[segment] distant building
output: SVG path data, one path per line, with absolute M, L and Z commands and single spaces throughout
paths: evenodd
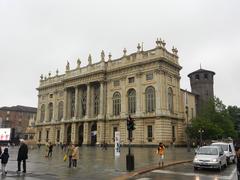
M 101 53 L 100 62 L 96 63 L 92 63 L 91 54 L 88 58 L 88 65 L 82 68 L 79 58 L 74 68 L 70 68 L 69 61 L 66 66 L 66 73 L 59 75 L 57 70 L 55 75 L 41 76 L 40 83 L 38 89 L 38 110 L 36 124 L 36 140 L 40 143 L 52 142 L 53 143 L 68 143 L 83 144 L 87 145 L 105 142 L 109 144 L 114 144 L 115 130 L 120 132 L 121 143 L 128 144 L 128 135 L 126 123 L 126 118 L 130 115 L 135 120 L 136 128 L 133 132 L 133 144 L 144 145 L 155 145 L 161 142 L 168 144 L 173 143 L 181 145 L 186 143 L 185 129 L 186 125 L 196 114 L 195 103 L 195 94 L 184 90 L 180 89 L 180 71 L 182 67 L 179 65 L 178 52 L 176 48 L 173 48 L 171 53 L 166 49 L 164 41 L 156 40 L 156 48 L 144 51 L 140 45 L 137 46 L 137 52 L 127 55 L 127 50 L 123 49 L 123 56 L 117 59 L 112 59 L 111 54 L 106 58 L 104 52 Z M 185 110 L 187 106 L 188 111 Z
M 196 96 L 196 106 L 197 112 L 198 114 L 201 110 L 201 107 L 211 99 L 209 98 L 214 98 L 214 78 L 215 72 L 203 69 L 200 68 L 200 69 L 193 72 L 188 75 L 188 76 L 190 79 L 191 88 L 191 92 L 195 94 Z
M 24 138 L 24 137 L 26 130 L 26 129 L 29 125 L 29 120 L 32 119 L 36 119 L 37 108 L 17 105 L 18 106 L 6 107 L 1 107 L 0 110 L 0 127 L 3 128 L 11 128 L 11 142 L 18 141 L 19 138 Z

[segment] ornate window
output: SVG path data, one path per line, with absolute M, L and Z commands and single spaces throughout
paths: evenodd
M 153 130 L 152 125 L 148 125 L 147 128 L 147 138 L 148 142 L 152 142 L 153 136 Z
M 75 109 L 75 90 L 69 91 L 71 92 L 70 96 L 71 94 L 70 98 L 71 96 L 70 100 L 71 98 L 71 105 L 70 103 L 71 107 L 71 112 L 70 110 L 71 114 L 71 118 L 74 117 Z
M 146 112 L 154 112 L 155 110 L 155 101 L 156 103 L 155 98 L 155 89 L 152 87 L 147 87 L 145 92 L 146 102 Z
M 86 108 L 87 94 L 87 90 L 85 89 L 83 89 L 82 94 L 81 100 L 82 110 L 82 116 L 85 116 L 86 114 Z
M 94 89 L 94 114 L 96 117 L 99 113 L 99 104 L 100 98 L 99 100 L 100 95 L 100 91 L 99 86 L 95 86 Z
M 153 78 L 153 73 L 147 73 L 146 76 L 146 80 L 152 80 Z
M 40 121 L 43 122 L 45 118 L 45 107 L 44 103 L 41 107 Z
M 175 112 L 174 111 L 173 104 L 173 92 L 172 88 L 168 88 L 168 108 L 171 113 Z
M 128 92 L 128 112 L 129 114 L 133 114 L 136 113 L 136 91 L 134 89 L 130 89 Z
M 63 102 L 62 100 L 60 103 L 59 101 L 58 108 L 58 121 L 61 121 L 63 117 L 63 105 L 64 107 Z
M 53 103 L 49 103 L 48 108 L 49 117 L 48 115 L 48 121 L 52 121 L 53 117 Z
M 115 92 L 113 95 L 113 115 L 114 115 L 117 116 L 115 115 L 120 115 L 121 109 L 121 96 L 119 92 Z

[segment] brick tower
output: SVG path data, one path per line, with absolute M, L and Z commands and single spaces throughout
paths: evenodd
M 192 93 L 196 94 L 196 105 L 197 113 L 199 113 L 201 108 L 204 103 L 208 102 L 209 99 L 214 97 L 214 88 L 213 90 L 214 78 L 215 72 L 207 70 L 200 68 L 200 69 L 193 72 L 188 75 L 188 76 L 190 79 L 191 89 Z

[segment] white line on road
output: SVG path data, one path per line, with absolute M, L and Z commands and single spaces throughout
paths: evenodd
M 194 176 L 209 177 L 216 178 L 220 179 L 233 180 L 234 174 L 235 176 L 237 172 L 236 168 L 234 168 L 229 176 L 224 176 L 210 175 L 206 175 L 198 173 L 189 173 L 177 172 L 166 170 L 155 170 L 151 172 L 156 173 L 171 174 L 179 175 L 190 176 Z

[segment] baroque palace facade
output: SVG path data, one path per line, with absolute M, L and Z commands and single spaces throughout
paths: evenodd
M 185 128 L 187 124 L 196 114 L 195 101 L 195 95 L 187 91 L 180 89 L 180 73 L 181 67 L 178 60 L 177 49 L 173 48 L 171 53 L 165 47 L 166 43 L 161 40 L 157 40 L 155 48 L 144 52 L 139 43 L 137 47 L 137 52 L 127 55 L 126 49 L 123 50 L 123 56 L 118 59 L 112 60 L 110 53 L 107 58 L 102 50 L 100 62 L 92 64 L 91 54 L 88 58 L 88 65 L 81 68 L 81 62 L 78 58 L 75 69 L 70 69 L 70 64 L 67 62 L 65 74 L 59 75 L 57 71 L 55 76 L 41 77 L 40 81 L 40 85 L 37 89 L 39 93 L 38 98 L 38 106 L 36 126 L 36 140 L 40 143 L 52 142 L 54 144 L 71 142 L 76 144 L 93 145 L 105 142 L 109 144 L 114 144 L 115 131 L 119 131 L 122 144 L 128 144 L 128 137 L 126 121 L 128 114 L 134 119 L 136 128 L 133 132 L 133 139 L 132 143 L 138 145 L 154 145 L 160 142 L 167 144 L 174 142 L 180 145 L 186 142 Z M 188 112 L 185 111 L 187 106 Z

